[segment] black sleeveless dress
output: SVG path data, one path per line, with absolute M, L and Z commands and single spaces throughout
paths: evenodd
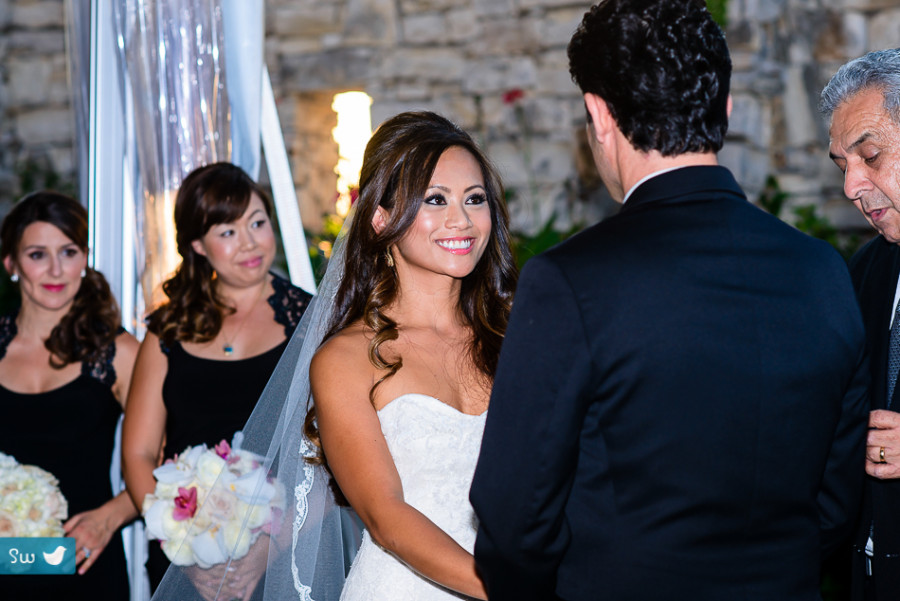
M 201 358 L 190 354 L 177 342 L 171 347 L 159 343 L 168 360 L 168 370 L 163 385 L 163 400 L 167 411 L 165 459 L 181 453 L 188 447 L 203 443 L 210 447 L 225 439 L 230 445 L 234 433 L 243 428 L 312 297 L 306 292 L 275 274 L 272 283 L 274 292 L 267 300 L 274 310 L 275 321 L 284 326 L 285 340 L 265 353 L 241 360 L 220 360 Z M 170 564 L 157 540 L 149 541 L 147 569 L 152 591 L 156 589 Z
M 0 384 L 0 406 L 3 418 L 0 422 L 0 451 L 14 457 L 19 463 L 36 465 L 54 474 L 67 501 L 69 517 L 99 507 L 114 496 L 110 480 L 110 467 L 114 450 L 115 434 L 121 409 L 111 390 L 116 378 L 113 362 L 116 349 L 113 343 L 104 349 L 99 360 L 83 363 L 81 374 L 74 380 L 56 389 L 36 394 L 24 394 L 11 391 Z M 0 576 L 0 598 L 12 601 L 40 601 L 53 599 L 127 601 L 129 594 L 128 576 L 121 535 L 116 532 L 103 552 L 85 575 L 33 576 Z M 0 317 L 0 361 L 5 356 L 8 345 L 16 335 L 15 314 Z

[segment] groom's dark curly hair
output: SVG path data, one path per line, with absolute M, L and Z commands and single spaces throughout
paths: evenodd
M 667 157 L 694 152 L 716 152 L 722 147 L 728 122 L 727 108 L 731 71 L 731 62 L 723 31 L 713 20 L 702 0 L 603 0 L 587 12 L 567 48 L 571 75 L 583 93 L 592 93 L 605 101 L 620 130 L 636 149 L 646 152 L 654 150 Z

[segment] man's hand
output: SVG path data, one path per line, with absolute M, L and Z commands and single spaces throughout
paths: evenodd
M 866 453 L 866 471 L 869 475 L 881 479 L 889 479 L 900 478 L 900 413 L 887 410 L 874 410 L 870 414 Z

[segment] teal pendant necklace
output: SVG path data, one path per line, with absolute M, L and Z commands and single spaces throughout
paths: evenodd
M 225 356 L 232 356 L 234 352 L 234 348 L 232 341 L 236 339 L 241 329 L 248 319 L 263 296 L 267 287 L 265 283 L 264 283 L 259 294 L 230 338 L 230 340 L 225 334 L 224 324 L 221 330 L 222 336 L 225 342 L 224 343 L 222 349 Z

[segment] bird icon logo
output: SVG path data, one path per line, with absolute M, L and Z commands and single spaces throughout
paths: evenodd
M 52 566 L 57 566 L 61 564 L 66 550 L 65 546 L 59 546 L 51 553 L 44 552 L 43 556 L 46 563 Z

